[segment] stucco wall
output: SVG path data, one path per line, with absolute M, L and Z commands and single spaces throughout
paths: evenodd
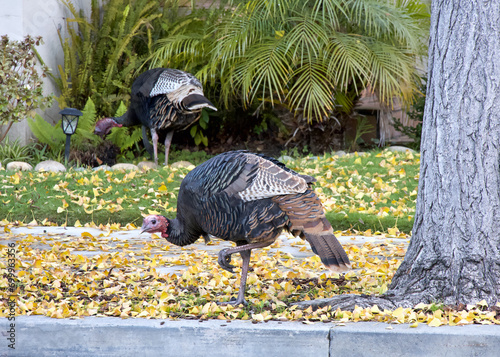
M 57 75 L 58 71 L 57 66 L 63 62 L 63 56 L 57 32 L 60 28 L 64 37 L 66 34 L 65 17 L 70 15 L 64 5 L 58 0 L 0 0 L 0 35 L 8 35 L 11 40 L 22 40 L 26 35 L 37 36 L 42 36 L 44 44 L 37 49 L 47 66 Z M 15 123 L 10 130 L 8 135 L 11 140 L 19 139 L 23 145 L 27 144 L 30 140 L 32 135 L 25 119 L 19 123 Z M 61 118 L 58 114 L 59 110 L 58 104 L 54 101 L 53 105 L 48 109 L 40 113 L 46 120 L 52 123 L 57 121 Z M 58 96 L 57 90 L 53 82 L 50 78 L 45 78 L 44 93 L 47 95 L 53 93 Z M 86 0 L 71 0 L 75 7 L 82 9 L 88 14 L 90 10 L 90 1 Z

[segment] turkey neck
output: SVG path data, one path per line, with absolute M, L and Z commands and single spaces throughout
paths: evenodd
M 185 225 L 177 218 L 173 219 L 169 219 L 169 225 L 166 232 L 162 233 L 162 237 L 163 237 L 169 242 L 175 245 L 179 246 L 183 246 L 191 244 L 195 242 L 200 236 L 203 232 L 196 233 L 190 230 L 187 230 Z
M 117 123 L 122 125 L 125 127 L 133 126 L 135 125 L 142 124 L 138 120 L 134 112 L 129 108 L 122 116 L 118 117 L 113 117 L 113 120 Z

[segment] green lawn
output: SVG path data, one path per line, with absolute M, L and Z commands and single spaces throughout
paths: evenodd
M 51 173 L 0 171 L 0 218 L 10 222 L 19 221 L 26 223 L 36 220 L 40 224 L 49 222 L 70 225 L 91 223 L 100 224 L 141 224 L 143 215 L 155 212 L 175 216 L 177 191 L 182 180 L 191 168 L 172 169 L 167 167 L 156 170 L 134 172 L 96 171 L 87 170 L 79 172 L 71 170 L 65 173 Z M 355 154 L 339 158 L 330 155 L 292 159 L 287 165 L 298 172 L 308 174 L 317 178 L 315 188 L 325 205 L 327 216 L 335 230 L 382 231 L 396 227 L 402 232 L 410 233 L 413 221 L 419 172 L 419 154 L 394 153 L 387 151 L 376 151 L 371 153 Z

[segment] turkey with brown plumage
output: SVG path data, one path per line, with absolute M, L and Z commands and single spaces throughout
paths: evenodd
M 209 234 L 221 239 L 235 242 L 237 247 L 224 249 L 219 252 L 218 262 L 221 267 L 233 273 L 234 266 L 230 264 L 232 254 L 239 252 L 243 260 L 240 287 L 237 299 L 232 304 L 246 303 L 244 297 L 251 252 L 255 248 L 261 248 L 271 245 L 284 229 L 308 241 L 312 249 L 327 267 L 338 272 L 350 269 L 350 261 L 344 250 L 334 235 L 332 227 L 326 218 L 320 200 L 311 188 L 314 178 L 306 175 L 300 175 L 275 159 L 243 151 L 232 151 L 217 156 L 200 165 L 187 174 L 180 186 L 177 204 L 177 218 L 171 219 L 157 215 L 151 215 L 144 218 L 142 232 L 159 232 L 168 242 L 181 246 L 192 244 L 201 236 L 207 237 Z

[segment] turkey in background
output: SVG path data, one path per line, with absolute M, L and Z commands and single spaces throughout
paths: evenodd
M 97 122 L 94 133 L 104 138 L 113 127 L 142 125 L 143 142 L 146 149 L 153 157 L 155 164 L 158 164 L 158 156 L 157 152 L 159 133 L 164 131 L 166 135 L 165 142 L 165 165 L 167 165 L 170 145 L 174 131 L 185 129 L 199 119 L 203 108 L 209 108 L 216 111 L 215 107 L 208 99 L 204 97 L 202 85 L 197 78 L 190 74 L 180 70 L 167 68 L 155 68 L 142 73 L 132 84 L 131 99 L 127 112 L 120 117 L 104 118 Z M 153 145 L 152 149 L 147 137 L 147 128 L 151 131 Z
M 276 159 L 243 151 L 231 151 L 212 158 L 190 171 L 183 180 L 180 187 L 177 204 L 177 216 L 174 220 L 158 215 L 151 215 L 144 218 L 142 232 L 158 232 L 170 243 L 181 246 L 192 244 L 202 235 L 205 239 L 209 235 L 236 243 L 236 247 L 223 249 L 219 252 L 218 263 L 224 269 L 234 273 L 231 263 L 231 254 L 240 253 L 243 261 L 240 288 L 237 299 L 229 304 L 245 303 L 245 293 L 246 281 L 252 249 L 265 247 L 271 245 L 284 229 L 308 241 L 312 249 L 331 270 L 339 272 L 350 269 L 350 260 L 341 245 L 334 235 L 332 227 L 326 217 L 320 200 L 314 192 L 311 186 L 315 179 L 310 176 L 298 174 Z

